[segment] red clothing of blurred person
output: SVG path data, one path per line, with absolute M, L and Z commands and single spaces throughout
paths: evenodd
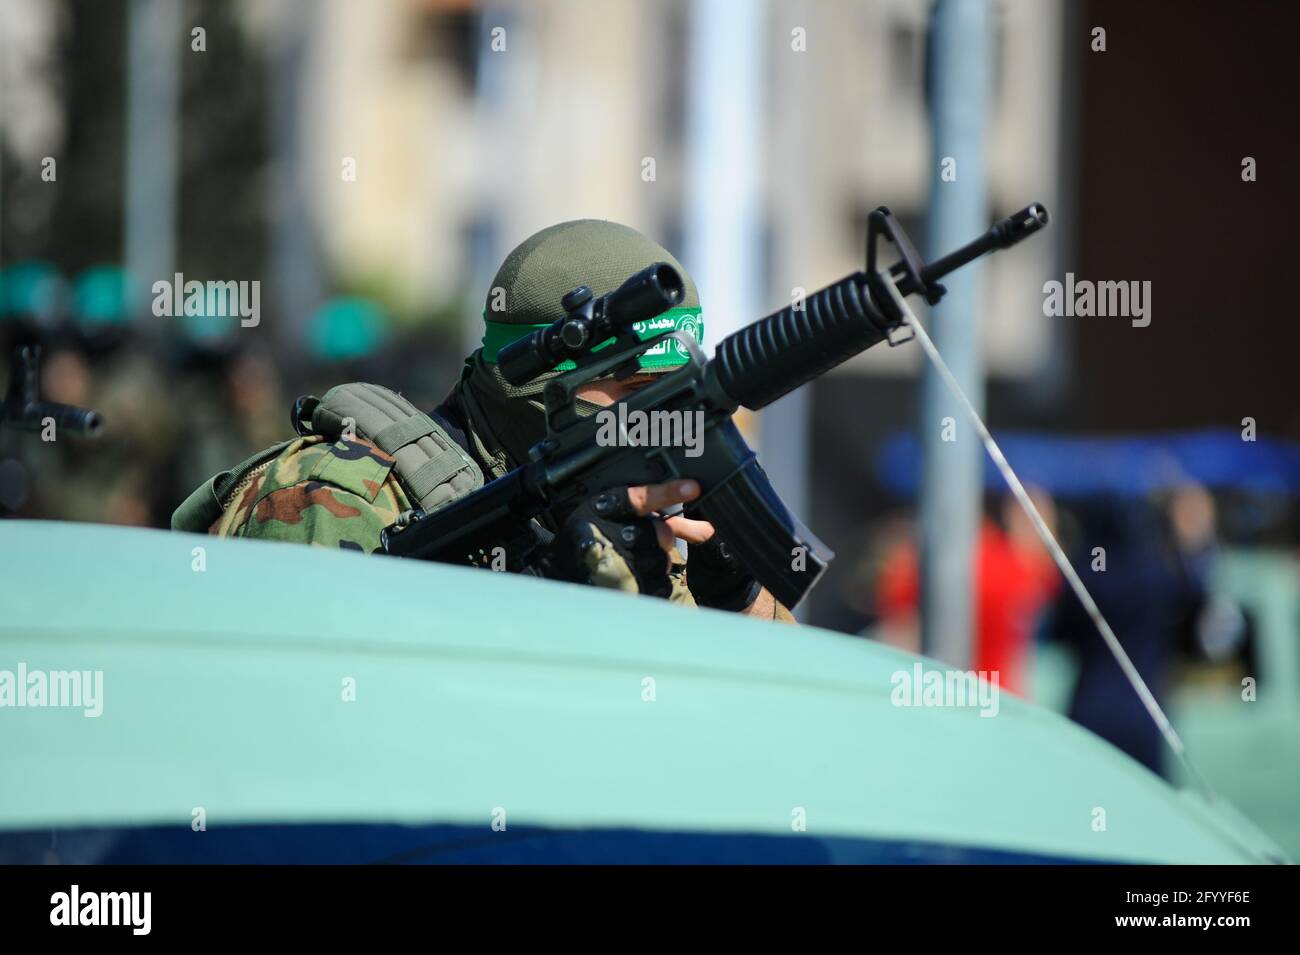
M 977 557 L 975 633 L 971 670 L 996 673 L 999 686 L 1018 695 L 1025 696 L 1025 671 L 1037 616 L 1059 588 L 1059 576 L 1053 563 L 1030 530 L 1027 537 L 1015 523 L 1010 534 L 988 519 L 983 522 L 979 533 Z M 919 568 L 915 544 L 910 541 L 897 544 L 883 560 L 876 590 L 876 608 L 882 620 L 897 624 L 917 615 L 920 597 Z

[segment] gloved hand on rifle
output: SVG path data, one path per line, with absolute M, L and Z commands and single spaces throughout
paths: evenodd
M 669 559 L 658 542 L 658 519 L 639 513 L 631 501 L 627 487 L 604 490 L 581 505 L 566 518 L 549 550 L 548 575 L 559 579 L 666 598 L 671 594 L 671 583 L 668 577 Z
M 723 540 L 716 533 L 703 542 L 691 542 L 688 546 L 688 586 L 697 604 L 704 607 L 733 612 L 745 611 L 753 605 L 762 591 L 761 585 L 739 562 Z
M 546 575 L 555 578 L 666 598 L 673 594 L 674 538 L 703 543 L 714 531 L 710 524 L 681 516 L 663 517 L 662 512 L 699 496 L 699 486 L 693 480 L 641 486 L 613 488 L 600 492 L 573 511 L 563 522 L 558 534 L 546 551 Z
M 732 554 L 709 523 L 677 514 L 666 518 L 662 513 L 698 497 L 699 487 L 693 480 L 635 487 L 619 487 L 600 492 L 569 515 L 548 552 L 548 576 L 625 591 L 669 598 L 673 592 L 673 574 L 680 566 L 673 540 L 679 537 L 688 543 L 689 590 L 697 605 L 740 613 L 754 604 L 762 588 Z

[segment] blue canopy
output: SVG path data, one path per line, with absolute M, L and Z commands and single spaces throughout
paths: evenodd
M 1108 494 L 1138 496 L 1191 480 L 1213 489 L 1232 489 L 1271 493 L 1300 493 L 1300 444 L 1272 439 L 1244 440 L 1237 430 L 1208 430 L 1126 437 L 1074 436 L 1018 431 L 997 432 L 994 437 L 1022 481 L 1063 498 Z M 887 441 L 876 461 L 877 476 L 887 489 L 903 498 L 916 496 L 921 470 L 921 447 L 914 433 L 900 433 Z M 988 489 L 1004 489 L 1005 483 L 986 454 L 984 458 L 984 484 Z

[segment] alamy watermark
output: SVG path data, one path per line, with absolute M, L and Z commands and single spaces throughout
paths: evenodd
M 1147 327 L 1151 321 L 1151 281 L 1106 281 L 1076 280 L 1073 272 L 1067 272 L 1065 283 L 1051 279 L 1043 285 L 1044 302 L 1042 311 L 1046 317 L 1129 317 L 1133 327 Z
M 151 930 L 151 905 L 152 893 L 148 891 L 81 891 L 79 884 L 72 884 L 68 892 L 56 892 L 50 896 L 51 910 L 49 919 L 52 926 L 119 926 L 130 927 L 134 935 L 148 935 Z
M 97 718 L 103 713 L 103 672 L 99 670 L 29 670 L 25 662 L 19 662 L 16 671 L 0 668 L 0 708 L 50 707 L 67 708 L 82 708 L 84 717 Z
M 1000 709 L 999 671 L 926 670 L 918 661 L 911 670 L 896 670 L 891 677 L 892 690 L 890 697 L 892 705 L 902 707 L 979 707 L 981 717 L 995 717 Z
M 152 286 L 153 297 L 152 310 L 154 315 L 160 317 L 239 317 L 241 327 L 256 327 L 260 322 L 260 281 L 209 281 L 185 280 L 183 273 L 175 273 L 173 280 L 158 280 Z
M 619 402 L 617 409 L 605 408 L 596 413 L 597 426 L 596 443 L 603 447 L 683 447 L 687 458 L 699 457 L 703 452 L 705 423 L 703 411 L 663 410 L 644 411 L 637 409 L 629 410 L 625 403 Z

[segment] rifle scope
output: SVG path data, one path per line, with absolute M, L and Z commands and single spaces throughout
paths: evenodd
M 597 299 L 588 285 L 579 286 L 565 295 L 561 304 L 567 314 L 553 323 L 510 344 L 500 352 L 497 361 L 502 374 L 511 384 L 520 385 L 553 369 L 557 364 L 578 357 L 628 329 L 633 324 L 653 318 L 682 301 L 685 295 L 683 278 L 672 265 L 660 262 L 651 265 L 629 278 L 618 289 Z

